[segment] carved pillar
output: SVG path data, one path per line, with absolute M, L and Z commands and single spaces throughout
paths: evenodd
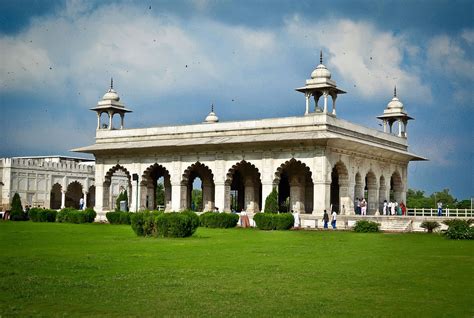
M 245 187 L 244 192 L 245 196 L 244 201 L 244 205 L 245 211 L 249 212 L 254 213 L 256 209 L 255 198 L 255 187 L 253 179 L 251 177 L 247 177 L 244 183 Z
M 400 119 L 398 119 L 398 136 L 401 137 L 402 137 L 403 133 L 402 128 L 402 120 Z
M 103 184 L 102 184 L 98 182 L 95 187 L 95 204 L 94 209 L 98 214 L 103 212 L 103 199 L 104 189 Z
M 113 129 L 112 128 L 113 116 L 113 112 L 109 111 L 108 113 L 109 117 L 109 130 Z
M 310 100 L 311 94 L 309 92 L 305 92 L 306 106 L 305 115 L 308 115 L 309 114 Z
M 177 212 L 182 210 L 185 208 L 184 205 L 185 197 L 184 198 L 183 197 L 183 191 L 185 196 L 186 196 L 186 189 L 187 187 L 183 185 L 179 182 L 175 183 L 172 183 L 171 186 L 172 189 L 171 194 L 171 199 L 172 211 Z
M 121 124 L 120 129 L 123 129 L 124 125 L 124 114 L 122 113 L 120 114 L 121 120 Z
M 83 209 L 84 211 L 87 207 L 87 200 L 88 192 L 84 191 L 83 194 L 83 201 L 84 199 Z
M 305 213 L 304 200 L 304 181 L 303 183 L 300 176 L 291 176 L 289 181 L 290 185 L 290 196 L 291 210 L 293 210 L 293 212 L 301 213 Z
M 329 92 L 325 91 L 323 92 L 324 104 L 323 112 L 326 113 L 328 112 L 328 93 Z
M 333 100 L 332 107 L 332 115 L 336 116 L 336 100 L 337 96 L 335 93 L 332 97 L 332 102 Z
M 217 207 L 218 208 L 220 212 L 229 212 L 231 208 L 230 207 L 230 186 L 221 181 L 222 182 L 216 182 L 215 185 L 215 207 Z
M 323 216 L 325 208 L 329 214 L 330 204 L 330 182 L 324 181 L 318 181 L 314 183 L 314 193 L 313 197 L 314 201 L 313 206 L 313 215 Z
M 137 198 L 139 197 L 139 189 L 138 182 L 136 181 L 132 181 L 132 190 L 130 204 L 130 208 L 129 206 L 130 211 L 135 212 L 139 209 L 139 206 Z
M 202 185 L 203 197 L 203 211 L 213 211 L 214 209 L 214 194 L 213 185 L 210 181 L 204 182 L 204 180 Z
M 100 129 L 100 112 L 97 112 L 98 119 L 97 120 L 97 130 Z
M 273 182 L 264 182 L 262 185 L 262 209 L 261 211 L 265 212 L 265 201 L 269 194 L 272 192 L 274 186 L 275 187 L 277 186 L 272 183 Z
M 65 190 L 61 190 L 61 209 L 64 209 L 65 207 L 65 196 L 66 192 Z

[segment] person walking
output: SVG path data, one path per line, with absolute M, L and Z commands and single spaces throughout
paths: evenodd
M 387 200 L 384 200 L 383 205 L 383 215 L 387 215 L 387 209 L 388 205 Z
M 79 210 L 83 210 L 84 206 L 84 199 L 81 197 L 79 201 Z
M 333 229 L 337 229 L 336 228 L 337 215 L 336 211 L 333 211 L 332 213 L 332 217 L 331 226 L 332 224 Z
M 324 224 L 324 229 L 328 229 L 329 216 L 326 210 L 324 210 L 323 220 Z

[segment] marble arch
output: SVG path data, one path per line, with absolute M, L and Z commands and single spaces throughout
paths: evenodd
M 201 211 L 213 211 L 215 206 L 214 193 L 214 177 L 211 169 L 206 165 L 198 161 L 186 168 L 186 169 L 182 175 L 181 183 L 182 187 L 184 202 L 183 202 L 185 209 L 191 209 L 191 199 L 194 179 L 198 178 L 201 180 L 202 198 L 203 206 Z M 195 209 L 199 209 L 196 206 Z
M 231 210 L 239 211 L 246 211 L 254 213 L 256 212 L 260 212 L 260 208 L 262 203 L 261 192 L 262 185 L 260 172 L 256 166 L 249 162 L 243 160 L 231 166 L 226 176 L 227 177 L 225 183 L 229 188 L 229 197 L 225 200 L 230 201 L 229 204 Z
M 119 164 L 117 164 L 108 169 L 104 177 L 104 181 L 102 187 L 103 193 L 102 191 L 103 198 L 102 196 L 103 207 L 109 211 L 115 210 L 115 202 L 117 197 L 123 190 L 127 190 L 129 198 L 129 204 L 131 201 L 131 189 L 132 189 L 130 172 L 123 166 Z
M 171 211 L 171 184 L 169 171 L 163 166 L 157 163 L 154 163 L 147 168 L 142 174 L 141 189 L 142 197 L 141 202 L 145 202 L 145 208 L 155 210 L 153 209 L 157 209 L 156 197 L 157 185 L 161 178 L 164 189 L 165 199 L 165 211 Z
M 302 161 L 291 158 L 291 159 L 283 163 L 276 169 L 274 183 L 278 188 L 280 210 L 288 212 L 292 211 L 300 213 L 311 213 L 312 209 L 313 196 L 314 188 L 313 189 L 312 173 L 308 166 L 304 163 Z
M 383 131 L 362 126 L 339 118 L 342 112 L 340 102 L 336 113 L 336 99 L 346 92 L 338 88 L 328 69 L 323 63 L 321 56 L 319 65 L 313 70 L 303 86 L 295 89 L 304 94 L 305 102 L 301 114 L 283 118 L 269 118 L 228 122 L 221 122 L 216 113 L 219 107 L 213 107 L 202 123 L 195 124 L 125 129 L 123 125 L 114 131 L 110 125 L 104 128 L 100 124 L 100 112 L 117 113 L 123 117 L 130 111 L 120 99 L 117 92 L 111 87 L 93 110 L 99 116 L 95 144 L 74 150 L 92 154 L 96 157 L 95 179 L 97 199 L 95 209 L 103 214 L 110 209 L 105 200 L 108 168 L 120 162 L 127 172 L 126 177 L 134 176 L 131 185 L 133 194 L 131 207 L 134 211 L 145 207 L 150 173 L 143 173 L 154 163 L 166 163 L 166 169 L 169 176 L 167 210 L 177 211 L 189 208 L 193 180 L 198 176 L 202 181 L 205 210 L 231 211 L 231 191 L 244 192 L 235 207 L 253 212 L 265 209 L 265 199 L 276 185 L 279 189 L 281 208 L 298 212 L 320 215 L 332 205 L 343 214 L 354 214 L 354 198 L 364 196 L 364 187 L 368 189 L 369 213 L 377 213 L 381 200 L 392 194 L 399 201 L 405 200 L 408 164 L 412 161 L 421 161 L 426 159 L 409 152 L 406 125 L 410 119 L 396 92 L 379 118 L 385 126 Z M 386 127 L 396 122 L 404 129 L 395 134 Z M 247 186 L 243 186 L 246 176 L 253 176 Z M 262 184 L 258 194 L 256 190 L 259 186 L 257 180 Z

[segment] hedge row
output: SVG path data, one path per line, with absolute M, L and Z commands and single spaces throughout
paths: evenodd
M 58 222 L 65 223 L 77 223 L 75 224 L 84 223 L 90 223 L 94 222 L 96 216 L 96 212 L 91 208 L 89 208 L 85 210 L 78 210 L 71 208 L 64 208 L 57 213 L 56 221 Z
M 293 227 L 294 223 L 294 216 L 290 213 L 282 213 L 278 214 L 270 213 L 256 213 L 253 218 L 255 222 L 257 227 L 262 230 L 287 230 Z
M 151 236 L 158 237 L 188 237 L 192 235 L 199 225 L 199 217 L 193 212 L 186 211 L 174 213 L 168 213 L 153 211 L 144 211 L 144 212 L 131 213 L 131 227 L 138 236 L 143 236 L 147 237 Z
M 131 213 L 129 212 L 125 212 L 120 211 L 116 212 L 110 212 L 106 213 L 106 217 L 109 223 L 112 224 L 126 224 L 130 225 L 131 223 Z
M 204 227 L 213 228 L 232 228 L 236 226 L 240 217 L 236 214 L 228 213 L 224 213 L 206 212 L 199 216 L 200 225 Z
M 353 230 L 356 232 L 363 233 L 379 232 L 380 223 L 364 220 L 360 220 L 356 222 L 356 223 Z
M 31 208 L 28 212 L 29 219 L 34 222 L 54 222 L 56 221 L 57 211 L 55 210 L 36 208 Z

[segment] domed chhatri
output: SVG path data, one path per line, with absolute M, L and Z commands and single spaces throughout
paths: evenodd
M 206 117 L 204 122 L 207 123 L 216 123 L 220 120 L 219 119 L 215 113 L 214 110 L 214 106 L 215 105 L 211 104 L 211 111 Z
M 120 102 L 120 98 L 117 92 L 113 88 L 113 78 L 111 78 L 110 87 L 108 91 L 103 95 L 102 99 L 98 102 L 96 107 L 90 109 L 96 112 L 98 116 L 98 120 L 97 129 L 108 129 L 110 130 L 115 129 L 112 125 L 112 119 L 115 114 L 119 114 L 121 118 L 120 128 L 118 129 L 123 129 L 124 125 L 124 119 L 125 113 L 133 112 L 126 108 L 124 104 Z M 104 113 L 109 114 L 108 123 L 101 123 L 101 115 Z
M 332 110 L 329 114 L 335 116 L 336 116 L 336 99 L 339 94 L 344 94 L 346 92 L 338 88 L 335 81 L 331 79 L 331 74 L 330 72 L 323 63 L 322 51 L 320 51 L 320 63 L 311 74 L 311 78 L 307 80 L 305 86 L 296 89 L 296 90 L 305 94 L 306 102 L 306 106 L 305 115 L 308 115 L 316 113 L 323 113 L 328 114 L 328 96 L 331 96 L 333 102 L 332 105 Z M 310 112 L 310 98 L 313 97 L 315 102 L 314 112 Z M 319 100 L 322 95 L 324 102 L 322 109 L 318 104 Z
M 394 95 L 391 101 L 387 105 L 387 107 L 384 111 L 383 115 L 376 117 L 382 120 L 383 124 L 384 132 L 388 133 L 392 133 L 392 126 L 394 122 L 398 122 L 398 136 L 406 138 L 407 136 L 406 130 L 408 121 L 414 119 L 408 115 L 403 104 L 397 96 L 396 85 L 394 88 Z

